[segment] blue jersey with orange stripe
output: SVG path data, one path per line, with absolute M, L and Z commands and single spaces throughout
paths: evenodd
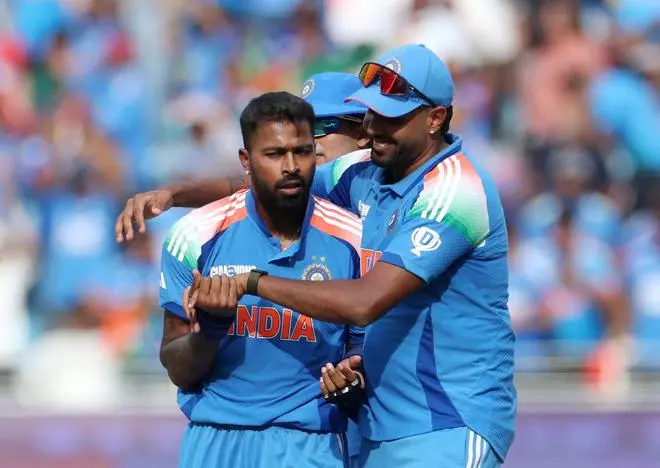
M 371 163 L 369 150 L 352 153 L 318 168 L 315 176 L 313 192 L 361 216 L 364 228 L 362 246 L 363 274 L 379 262 L 386 262 L 404 269 L 423 280 L 423 285 L 367 328 L 363 351 L 368 402 L 360 413 L 359 424 L 362 436 L 373 441 L 390 441 L 442 429 L 467 426 L 487 440 L 502 459 L 513 441 L 516 395 L 513 380 L 513 355 L 514 337 L 508 311 L 507 232 L 501 203 L 492 179 L 461 149 L 461 138 L 451 134 L 451 145 L 396 184 L 386 184 L 384 170 Z
M 313 320 L 276 304 L 247 294 L 241 300 L 234 324 L 221 340 L 217 357 L 211 372 L 198 392 L 179 391 L 178 400 L 181 410 L 192 422 L 248 427 L 278 426 L 311 431 L 342 432 L 346 427 L 346 419 L 335 406 L 327 403 L 321 396 L 319 385 L 320 368 L 326 363 L 341 361 L 347 345 L 361 346 L 363 329 Z M 359 251 L 362 227 L 358 217 L 324 200 L 310 197 L 300 239 L 282 251 L 279 240 L 271 236 L 257 212 L 252 191 L 242 191 L 192 212 L 174 226 L 163 246 L 160 303 L 164 309 L 185 318 L 181 302 L 183 290 L 192 283 L 192 270 L 197 269 L 205 276 L 225 274 L 230 276 L 257 268 L 281 277 L 310 280 L 351 279 L 359 276 Z

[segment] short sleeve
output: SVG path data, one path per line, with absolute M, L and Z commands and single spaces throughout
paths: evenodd
M 161 307 L 187 320 L 187 317 L 182 302 L 183 290 L 192 284 L 193 275 L 193 271 L 196 267 L 193 259 L 182 250 L 182 245 L 178 244 L 176 238 L 176 230 L 174 229 L 163 244 L 161 260 L 160 287 L 160 303 Z
M 355 212 L 351 200 L 351 186 L 356 176 L 370 164 L 370 150 L 359 150 L 343 156 L 316 168 L 312 186 L 312 193 L 317 196 L 325 199 L 345 209 Z
M 486 193 L 481 180 L 468 160 L 460 158 L 445 162 L 446 166 L 427 176 L 423 187 L 412 206 L 390 236 L 390 241 L 384 248 L 380 260 L 403 268 L 428 283 L 442 274 L 458 259 L 475 249 L 484 247 L 490 231 L 490 224 Z
M 426 282 L 430 282 L 445 271 L 453 262 L 464 255 L 475 247 L 461 231 L 451 224 L 416 218 L 411 218 L 401 224 L 393 236 L 391 241 L 383 252 L 380 260 L 400 267 L 419 277 Z

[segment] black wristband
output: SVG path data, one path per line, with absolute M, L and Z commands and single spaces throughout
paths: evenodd
M 215 318 L 203 310 L 197 308 L 196 311 L 197 320 L 200 326 L 200 334 L 204 337 L 210 340 L 219 340 L 226 335 L 227 332 L 234 322 L 234 317 L 223 319 L 219 318 Z
M 258 282 L 261 276 L 268 275 L 267 271 L 259 270 L 250 270 L 250 272 L 248 275 L 246 289 L 246 293 L 255 296 L 257 295 Z

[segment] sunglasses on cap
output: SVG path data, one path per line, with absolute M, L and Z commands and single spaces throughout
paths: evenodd
M 369 87 L 378 80 L 380 81 L 380 93 L 387 96 L 404 96 L 410 92 L 422 99 L 432 107 L 438 107 L 438 105 L 413 86 L 404 78 L 389 68 L 379 64 L 369 62 L 364 64 L 359 74 L 359 78 L 364 87 Z
M 363 119 L 362 116 L 348 116 L 326 117 L 316 119 L 314 127 L 314 138 L 319 138 L 337 132 L 341 125 L 341 121 L 356 123 L 362 123 Z

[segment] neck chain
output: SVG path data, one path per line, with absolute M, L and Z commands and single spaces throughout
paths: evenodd
M 295 241 L 299 239 L 301 229 L 299 228 L 296 233 L 296 234 L 293 239 L 289 239 L 283 240 L 285 239 L 280 239 L 281 250 L 284 251 L 288 249 Z

